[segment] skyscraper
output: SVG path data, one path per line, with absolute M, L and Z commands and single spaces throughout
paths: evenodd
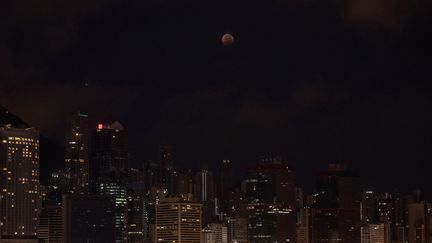
M 81 112 L 75 112 L 72 116 L 68 124 L 66 133 L 65 156 L 65 171 L 69 181 L 69 191 L 73 193 L 83 193 L 87 192 L 89 184 L 89 136 L 88 115 Z
M 63 205 L 62 216 L 64 224 L 63 225 L 64 233 L 62 243 L 75 243 L 92 242 L 96 243 L 115 242 L 116 239 L 115 234 L 116 233 L 114 219 L 112 216 L 115 211 L 115 206 L 113 200 L 110 198 L 105 196 L 75 195 L 65 195 L 63 198 Z
M 109 181 L 113 181 L 122 183 L 126 182 L 129 171 L 128 162 L 128 155 L 125 130 L 123 126 L 117 121 L 112 122 L 106 122 L 98 124 L 96 130 L 93 134 L 91 170 L 91 176 L 93 181 L 97 184 L 98 180 Z
M 177 190 L 176 179 L 178 175 L 173 165 L 172 151 L 172 147 L 169 145 L 160 145 L 158 152 L 158 159 L 157 170 L 158 168 L 157 186 L 165 188 L 168 190 L 168 194 L 173 195 L 178 194 Z
M 25 236 L 33 237 L 37 235 L 38 216 L 41 204 L 39 189 L 39 133 L 32 128 L 14 128 L 10 126 L 2 126 L 0 129 L 0 238 L 7 236 Z
M 211 223 L 206 226 L 203 230 L 204 235 L 203 233 L 202 235 L 203 237 L 202 242 L 209 243 L 228 243 L 228 235 L 227 228 L 225 225 L 218 223 Z
M 272 160 L 260 163 L 249 170 L 248 176 L 246 182 L 246 195 L 248 218 L 248 237 L 250 243 L 285 242 L 295 242 L 296 234 L 296 224 L 295 205 L 296 201 L 295 194 L 295 180 L 293 171 L 286 165 L 277 160 Z
M 147 220 L 144 213 L 145 205 L 144 198 L 140 195 L 136 193 L 129 189 L 128 195 L 127 208 L 128 213 L 127 222 L 128 228 L 127 226 L 128 234 L 128 243 L 142 243 L 144 239 L 144 234 L 145 228 L 144 221 Z
M 159 156 L 158 160 L 161 167 L 164 168 L 169 168 L 173 167 L 172 148 L 172 146 L 168 145 L 162 145 L 160 146 L 159 147 L 159 151 L 158 156 Z
M 42 210 L 39 221 L 38 232 L 38 238 L 43 240 L 47 243 L 63 243 L 63 236 L 64 232 L 63 227 L 62 206 L 58 205 L 46 205 Z
M 219 196 L 220 205 L 220 209 L 225 215 L 228 211 L 229 199 L 230 191 L 232 188 L 232 164 L 231 160 L 227 159 L 223 159 L 221 165 L 220 171 Z
M 128 162 L 128 156 L 126 140 L 126 135 L 123 126 L 117 121 L 98 124 L 97 128 L 93 135 L 93 146 L 91 168 L 92 181 L 95 186 L 94 190 L 101 196 L 107 196 L 113 200 L 115 205 L 115 209 L 113 214 L 116 231 L 116 242 L 125 242 L 127 239 L 127 187 L 129 171 Z
M 101 182 L 98 186 L 98 194 L 102 196 L 106 196 L 110 198 L 110 200 L 114 202 L 115 208 L 114 212 L 110 215 L 114 218 L 115 231 L 116 241 L 114 242 L 121 243 L 126 242 L 128 237 L 127 225 L 128 219 L 128 195 L 127 188 L 123 185 L 117 182 L 104 181 L 106 182 Z
M 204 167 L 201 171 L 197 172 L 195 178 L 195 190 L 194 195 L 203 205 L 203 224 L 207 224 L 213 222 L 216 216 L 215 203 L 216 203 L 215 198 L 214 192 L 215 190 L 215 186 L 213 180 L 213 173 Z
M 361 212 L 362 219 L 362 223 L 367 224 L 377 223 L 378 221 L 377 214 L 378 216 L 377 207 L 376 192 L 372 189 L 368 189 L 363 191 L 362 195 Z
M 359 177 L 347 169 L 346 165 L 335 164 L 329 166 L 329 170 L 318 175 L 316 189 L 317 190 L 316 201 L 312 211 L 312 222 L 313 242 L 321 242 L 360 243 L 360 201 L 361 197 Z
M 183 195 L 179 197 L 161 199 L 159 203 L 156 206 L 156 242 L 163 243 L 201 243 L 201 204 L 194 202 L 191 195 Z
M 228 237 L 228 242 L 233 243 L 247 243 L 248 241 L 248 222 L 246 218 L 236 217 L 232 217 L 234 218 L 229 218 L 227 219 Z
M 310 215 L 311 209 L 306 207 L 301 209 L 298 213 L 297 237 L 296 242 L 299 243 L 311 243 L 311 224 Z
M 410 203 L 408 206 L 408 243 L 430 243 L 430 216 L 428 213 L 428 205 L 424 203 L 418 202 L 420 203 Z
M 393 215 L 394 220 L 392 226 L 391 232 L 392 234 L 392 238 L 393 242 L 399 243 L 403 243 L 407 242 L 408 235 L 407 231 L 407 205 L 405 196 L 402 193 L 396 192 L 393 194 L 393 198 L 394 212 L 393 210 L 394 217 Z
M 212 172 L 207 169 L 208 168 L 203 168 L 202 170 L 196 173 L 196 179 L 195 177 L 196 187 L 196 191 L 194 194 L 196 198 L 200 199 L 200 201 L 205 202 L 214 199 L 214 189 L 213 176 Z

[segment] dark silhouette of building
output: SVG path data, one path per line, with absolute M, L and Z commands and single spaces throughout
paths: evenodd
M 233 186 L 232 177 L 233 177 L 232 170 L 232 164 L 231 160 L 227 159 L 225 159 L 221 161 L 220 170 L 219 192 L 218 196 L 219 198 L 220 211 L 224 214 L 228 214 L 229 208 L 230 192 Z
M 146 220 L 144 214 L 144 198 L 140 195 L 130 190 L 129 190 L 128 194 L 127 209 L 127 219 L 128 241 L 130 243 L 142 243 L 144 239 L 144 225 L 145 227 L 144 221 Z
M 430 216 L 428 212 L 428 205 L 425 203 L 420 202 L 416 203 L 412 203 L 408 204 L 408 243 L 430 243 Z
M 89 126 L 88 115 L 81 112 L 75 112 L 72 116 L 68 124 L 66 133 L 65 156 L 65 172 L 69 180 L 69 191 L 73 193 L 84 193 L 88 192 L 89 180 Z
M 97 184 L 101 181 L 115 181 L 123 184 L 126 182 L 129 171 L 126 136 L 124 128 L 117 120 L 113 122 L 107 122 L 99 124 L 96 130 L 93 134 L 91 170 L 92 180 Z
M 336 164 L 329 165 L 329 170 L 318 175 L 316 187 L 317 192 L 315 205 L 312 211 L 312 222 L 313 242 L 328 243 L 334 242 L 345 243 L 360 243 L 360 207 L 361 193 L 359 177 L 355 174 L 347 169 L 346 165 Z
M 38 234 L 38 238 L 44 240 L 45 243 L 62 243 L 64 238 L 63 233 L 64 235 L 63 224 L 63 210 L 61 205 L 47 205 L 43 207 L 43 208 L 39 217 Z
M 361 220 L 363 224 L 374 224 L 378 222 L 377 202 L 376 193 L 374 189 L 367 189 L 363 191 L 362 195 L 361 212 L 361 216 L 362 216 Z
M 129 177 L 128 155 L 125 130 L 122 125 L 117 121 L 98 124 L 96 131 L 93 134 L 92 167 L 91 172 L 95 190 L 98 195 L 111 197 L 115 204 L 115 210 L 113 215 L 116 229 L 116 242 L 123 242 L 127 241 L 127 202 L 128 198 L 127 193 L 127 185 L 129 181 Z
M 85 243 L 83 242 L 99 243 L 116 242 L 116 229 L 113 214 L 115 213 L 116 209 L 114 202 L 110 197 L 101 196 L 79 195 L 65 195 L 63 198 L 63 206 L 64 234 L 63 243 Z
M 278 159 L 271 159 L 260 163 L 249 170 L 246 182 L 246 193 L 245 197 L 247 202 L 248 226 L 248 239 L 250 243 L 266 242 L 295 242 L 296 234 L 295 195 L 295 180 L 293 171 L 288 166 L 284 164 Z

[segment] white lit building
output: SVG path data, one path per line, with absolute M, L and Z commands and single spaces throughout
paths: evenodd
M 9 126 L 0 127 L 0 238 L 4 238 L 8 236 L 32 237 L 37 235 L 38 216 L 40 208 L 41 196 L 39 192 L 39 133 L 32 128 L 13 128 Z

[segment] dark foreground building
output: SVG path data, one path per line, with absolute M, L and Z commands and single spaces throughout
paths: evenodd
M 347 170 L 345 165 L 336 164 L 329 166 L 329 170 L 318 175 L 316 187 L 317 193 L 316 198 L 316 202 L 312 211 L 312 224 L 313 243 L 331 243 L 335 242 L 342 243 L 360 243 L 360 207 L 361 193 L 359 177 L 355 174 Z
M 75 196 L 65 195 L 63 198 L 63 208 L 64 230 L 65 230 L 63 243 L 82 243 L 86 242 L 95 243 L 102 243 L 115 242 L 115 227 L 113 215 L 115 211 L 114 201 L 110 197 L 94 196 Z
M 245 182 L 246 186 L 247 216 L 248 226 L 247 230 L 249 243 L 287 242 L 295 242 L 296 238 L 296 229 L 295 200 L 295 180 L 293 171 L 286 165 L 282 163 L 277 159 L 272 159 L 262 162 L 249 170 L 248 178 Z

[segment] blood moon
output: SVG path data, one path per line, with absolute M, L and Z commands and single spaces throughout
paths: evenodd
M 222 45 L 227 46 L 229 46 L 233 44 L 234 42 L 234 37 L 233 35 L 229 33 L 226 33 L 222 36 L 221 41 Z

